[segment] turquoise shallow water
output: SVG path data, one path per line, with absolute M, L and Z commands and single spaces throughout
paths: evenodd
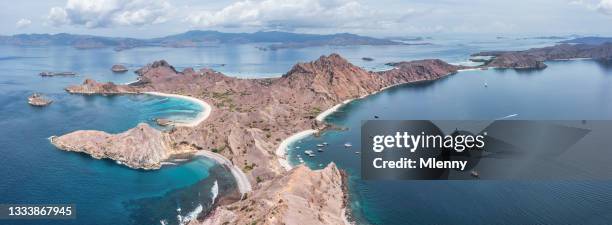
M 94 129 L 114 133 L 125 131 L 142 121 L 152 124 L 151 119 L 158 117 L 188 118 L 196 115 L 200 110 L 196 105 L 183 101 L 144 95 L 111 97 L 70 95 L 64 92 L 63 87 L 81 82 L 86 78 L 124 83 L 136 80 L 134 73 L 112 74 L 109 68 L 116 63 L 123 63 L 133 70 L 155 60 L 165 59 L 180 69 L 187 67 L 210 67 L 233 76 L 246 77 L 279 76 L 297 62 L 312 61 L 321 55 L 337 52 L 355 64 L 371 70 L 385 69 L 384 62 L 428 58 L 441 58 L 454 63 L 465 62 L 469 54 L 480 50 L 511 49 L 549 45 L 550 41 L 534 40 L 509 41 L 440 39 L 430 46 L 395 46 L 321 47 L 261 52 L 251 45 L 175 49 L 157 48 L 142 48 L 116 52 L 111 49 L 78 50 L 68 47 L 18 47 L 0 46 L 0 173 L 0 203 L 77 203 L 77 220 L 57 221 L 10 221 L 20 224 L 156 224 L 164 218 L 172 224 L 176 223 L 176 208 L 181 208 L 184 215 L 201 203 L 205 211 L 210 208 L 210 192 L 216 180 L 221 194 L 233 192 L 234 185 L 229 173 L 209 160 L 201 159 L 155 171 L 131 170 L 108 160 L 96 160 L 85 155 L 59 151 L 49 144 L 48 137 L 83 129 Z M 506 77 L 498 82 L 514 82 L 510 89 L 523 85 L 530 87 L 531 94 L 538 94 L 536 82 L 532 84 L 530 79 L 539 79 L 537 74 L 491 73 L 466 73 L 456 77 L 463 81 L 456 83 L 449 79 L 421 87 L 403 87 L 391 90 L 350 105 L 331 117 L 330 121 L 352 128 L 347 132 L 329 132 L 323 136 L 328 142 L 340 145 L 351 138 L 360 120 L 376 113 L 389 118 L 403 119 L 418 118 L 494 118 L 500 114 L 508 113 L 516 102 L 510 91 L 483 100 L 476 98 L 472 102 L 452 103 L 452 99 L 464 92 L 459 87 L 472 84 L 479 86 L 484 79 L 492 85 L 498 85 L 489 76 Z M 457 193 L 445 183 L 392 184 L 389 188 L 407 189 L 423 195 L 394 195 L 402 191 L 388 191 L 389 195 L 375 194 L 385 192 L 386 184 L 368 184 L 352 178 L 351 190 L 355 212 L 363 221 L 396 223 L 415 222 L 449 222 L 443 214 L 450 213 L 448 209 L 426 200 L 434 189 L 439 197 L 451 199 Z M 557 111 L 575 107 L 589 108 L 602 99 L 583 102 L 571 99 L 556 108 L 539 110 L 537 115 L 566 115 Z M 25 101 L 32 92 L 41 92 L 56 100 L 50 106 L 43 108 L 30 107 Z M 317 157 L 321 162 L 334 160 L 354 177 L 358 168 L 351 164 L 356 157 L 338 154 L 338 158 Z M 37 73 L 47 71 L 73 71 L 80 74 L 76 77 L 40 78 Z M 604 89 L 589 89 L 583 96 L 608 96 Z M 600 115 L 610 112 L 599 108 L 584 111 L 588 115 Z M 554 187 L 561 193 L 572 194 L 572 190 L 562 184 Z M 590 191 L 588 196 L 597 196 L 607 190 L 582 188 Z M 521 206 L 522 202 L 508 202 L 502 195 L 497 203 Z M 612 208 L 604 203 L 596 206 L 587 200 L 584 205 L 606 209 Z M 413 205 L 392 205 L 390 199 L 399 199 Z M 494 104 L 489 108 L 467 108 L 476 104 Z M 469 216 L 483 216 L 484 212 L 469 211 Z M 436 107 L 443 104 L 455 107 L 451 110 Z M 374 61 L 362 61 L 361 57 L 373 57 Z M 590 66 L 591 72 L 606 67 Z M 542 192 L 542 187 L 534 187 L 533 192 Z M 593 185 L 580 183 L 577 188 Z M 511 209 L 503 212 L 510 214 L 517 213 Z M 310 164 L 317 168 L 318 163 L 314 161 Z M 590 80 L 596 85 L 602 81 Z M 555 80 L 550 75 L 543 78 Z M 528 115 L 529 109 L 520 113 Z M 491 183 L 490 188 L 500 188 Z M 465 189 L 475 188 L 466 184 Z M 455 201 L 467 199 L 455 197 Z M 556 89 L 544 93 L 555 93 Z M 404 210 L 409 206 L 415 210 Z
M 291 146 L 290 161 L 298 164 L 298 155 L 312 168 L 319 168 L 332 161 L 348 171 L 350 175 L 351 208 L 357 221 L 364 223 L 381 224 L 608 224 L 612 219 L 612 198 L 609 194 L 612 190 L 612 182 L 608 181 L 435 181 L 365 181 L 360 179 L 360 157 L 353 152 L 360 151 L 360 128 L 362 120 L 373 120 L 375 115 L 384 120 L 419 119 L 436 120 L 492 120 L 515 114 L 517 119 L 552 120 L 612 120 L 612 71 L 608 63 L 589 60 L 546 62 L 550 67 L 541 71 L 519 72 L 508 70 L 465 71 L 438 81 L 404 85 L 352 102 L 327 118 L 329 122 L 349 129 L 345 131 L 329 131 L 318 137 L 309 137 Z M 329 142 L 324 152 L 316 152 L 317 156 L 312 158 L 302 154 L 305 149 L 316 149 L 316 143 Z M 346 141 L 352 143 L 353 147 L 347 150 L 343 145 Z
M 161 129 L 151 120 L 157 118 L 192 119 L 202 110 L 199 105 L 184 100 L 146 95 L 104 96 L 84 96 L 67 94 L 62 90 L 66 85 L 81 83 L 85 77 L 122 83 L 136 79 L 134 73 L 112 74 L 109 69 L 114 57 L 106 58 L 89 52 L 63 48 L 27 48 L 23 49 L 8 47 L 0 52 L 20 57 L 0 57 L 0 119 L 0 153 L 3 157 L 0 161 L 0 203 L 74 203 L 77 209 L 77 220 L 11 221 L 16 224 L 158 224 L 163 218 L 171 224 L 177 224 L 177 208 L 182 208 L 181 215 L 185 215 L 201 204 L 205 212 L 211 209 L 211 188 L 217 180 L 221 195 L 233 192 L 235 184 L 228 170 L 207 159 L 191 160 L 176 166 L 169 166 L 153 171 L 133 170 L 109 160 L 96 160 L 84 154 L 59 151 L 49 143 L 48 137 L 84 129 L 92 129 L 115 133 L 122 132 L 142 122 Z M 55 102 L 44 108 L 32 107 L 26 103 L 27 96 L 36 91 L 44 93 Z M 75 77 L 64 77 L 42 78 L 36 74 L 43 70 L 60 71 L 75 71 L 81 75 Z

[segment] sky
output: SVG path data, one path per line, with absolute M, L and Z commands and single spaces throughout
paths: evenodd
M 158 37 L 193 30 L 217 30 L 227 32 L 283 31 L 326 34 L 347 32 L 378 37 L 456 35 L 517 36 L 584 35 L 612 36 L 612 0 L 516 0 L 508 1 L 474 0 L 470 1 L 452 0 L 290 0 L 218 0 L 214 1 L 198 0 L 23 0 L 17 1 L 1 0 L 0 5 L 0 34 L 7 35 L 22 33 L 69 33 L 142 38 Z

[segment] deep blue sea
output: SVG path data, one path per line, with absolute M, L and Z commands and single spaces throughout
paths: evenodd
M 177 214 L 185 215 L 201 204 L 205 212 L 210 209 L 212 187 L 217 183 L 221 195 L 235 191 L 235 185 L 227 171 L 210 160 L 198 159 L 152 171 L 132 170 L 108 160 L 96 160 L 86 155 L 56 150 L 46 138 L 86 128 L 115 133 L 124 131 L 141 122 L 152 123 L 151 119 L 159 117 L 191 118 L 201 110 L 195 105 L 181 100 L 141 95 L 107 97 L 65 94 L 64 87 L 82 82 L 85 78 L 122 83 L 133 81 L 136 77 L 132 71 L 155 60 L 164 59 L 180 69 L 187 67 L 209 67 L 235 77 L 278 77 L 298 62 L 312 61 L 321 55 L 337 52 L 353 63 L 370 70 L 384 70 L 387 62 L 428 58 L 440 58 L 453 63 L 467 63 L 468 55 L 481 50 L 518 49 L 551 45 L 553 40 L 475 39 L 434 39 L 433 45 L 411 46 L 380 46 L 318 47 L 272 51 L 260 51 L 253 45 L 222 46 L 199 48 L 140 48 L 117 52 L 110 49 L 77 50 L 70 47 L 22 47 L 0 46 L 0 155 L 0 203 L 74 203 L 77 207 L 77 220 L 12 221 L 11 224 L 159 224 L 161 219 L 177 225 Z M 542 223 L 565 224 L 573 223 L 596 224 L 611 220 L 612 198 L 612 182 L 481 182 L 442 181 L 366 182 L 359 180 L 359 157 L 338 147 L 349 140 L 357 150 L 360 120 L 370 119 L 375 114 L 385 119 L 493 119 L 513 114 L 525 119 L 610 119 L 612 112 L 612 65 L 593 61 L 571 61 L 567 62 L 549 62 L 549 68 L 540 72 L 520 73 L 510 70 L 467 71 L 435 82 L 400 86 L 352 103 L 329 117 L 327 121 L 349 128 L 348 132 L 330 131 L 318 138 L 310 137 L 297 144 L 306 146 L 325 141 L 330 143 L 330 149 L 314 158 L 305 159 L 308 165 L 315 168 L 332 160 L 350 173 L 351 210 L 358 222 L 378 224 L 533 224 Z M 29 106 L 25 100 L 33 92 L 41 92 L 56 101 L 44 109 Z M 43 78 L 37 75 L 42 71 L 75 71 L 79 76 Z M 126 64 L 131 71 L 123 74 L 113 74 L 109 68 L 116 63 Z M 375 61 L 362 61 L 361 57 L 372 57 Z M 297 152 L 291 152 L 294 163 Z M 490 88 L 482 88 L 485 81 Z
M 290 161 L 296 165 L 301 157 L 310 168 L 320 168 L 332 161 L 348 171 L 350 175 L 351 209 L 356 220 L 363 223 L 380 224 L 589 224 L 609 224 L 612 219 L 612 181 L 516 181 L 487 180 L 475 181 L 366 181 L 360 179 L 360 157 L 354 151 L 360 151 L 360 127 L 363 120 L 373 120 L 375 115 L 384 120 L 424 119 L 429 120 L 494 120 L 514 114 L 514 119 L 553 120 L 612 120 L 612 68 L 609 63 L 588 60 L 545 62 L 550 66 L 542 71 L 522 71 L 489 69 L 485 71 L 465 71 L 437 81 L 398 86 L 368 97 L 351 102 L 325 119 L 329 122 L 349 129 L 345 131 L 328 131 L 319 137 L 311 136 L 290 146 Z M 316 145 L 326 141 L 330 145 L 313 157 L 303 156 L 304 149 L 317 149 Z M 343 146 L 347 141 L 354 146 L 348 149 Z

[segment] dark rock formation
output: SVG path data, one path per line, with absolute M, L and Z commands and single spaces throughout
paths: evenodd
M 120 73 L 127 72 L 128 70 L 128 68 L 123 65 L 116 64 L 118 65 L 113 65 L 111 69 L 112 71 L 116 73 Z

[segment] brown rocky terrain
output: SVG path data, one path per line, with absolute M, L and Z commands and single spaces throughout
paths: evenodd
M 345 224 L 345 214 L 344 209 L 346 205 L 347 194 L 345 190 L 346 186 L 346 176 L 332 163 L 325 168 L 314 172 L 303 165 L 294 168 L 285 175 L 276 178 L 262 184 L 260 190 L 254 193 L 246 200 L 233 203 L 216 208 L 206 219 L 200 222 L 194 221 L 189 225 L 238 224 L 325 224 Z
M 243 202 L 256 202 L 278 213 L 269 219 L 265 209 L 249 209 L 254 213 L 247 217 L 239 216 L 229 222 L 255 221 L 268 221 L 272 223 L 303 224 L 298 220 L 303 219 L 318 224 L 338 224 L 341 197 L 338 192 L 341 182 L 334 165 L 319 173 L 300 166 L 288 174 L 279 162 L 275 151 L 282 140 L 297 132 L 309 129 L 322 129 L 327 126 L 314 119 L 320 112 L 346 100 L 362 97 L 395 85 L 412 82 L 438 79 L 456 72 L 461 68 L 438 60 L 423 60 L 396 63 L 394 69 L 382 72 L 370 72 L 353 65 L 338 55 L 332 54 L 307 63 L 297 63 L 289 72 L 278 78 L 254 79 L 233 78 L 209 69 L 194 70 L 189 68 L 179 72 L 163 60 L 152 63 L 138 70 L 139 80 L 129 85 L 117 85 L 86 80 L 84 84 L 65 88 L 69 93 L 106 94 L 138 93 L 151 91 L 192 96 L 211 104 L 212 112 L 205 121 L 194 127 L 176 127 L 168 131 L 146 136 L 138 134 L 138 139 L 131 139 L 132 131 L 116 135 L 93 131 L 79 131 L 53 139 L 54 144 L 61 149 L 86 152 L 98 157 L 114 158 L 136 168 L 154 168 L 173 153 L 191 151 L 210 151 L 221 154 L 245 172 L 254 190 Z M 239 209 L 225 207 L 218 215 L 243 214 Z M 128 140 L 144 141 L 145 145 L 130 145 Z M 236 203 L 241 208 L 250 203 Z M 302 178 L 311 184 L 303 185 Z M 282 208 L 270 208 L 277 204 Z M 323 192 L 312 192 L 316 188 Z M 223 216 L 221 221 L 228 219 Z
M 195 127 L 178 127 L 168 132 L 170 145 L 179 145 L 191 146 L 197 149 L 217 152 L 225 156 L 249 174 L 252 182 L 258 177 L 263 180 L 272 179 L 284 171 L 275 159 L 275 150 L 282 139 L 302 130 L 324 128 L 314 118 L 320 112 L 345 100 L 364 96 L 393 85 L 417 81 L 437 79 L 457 71 L 458 67 L 447 64 L 439 60 L 422 60 L 410 62 L 398 63 L 395 69 L 383 72 L 369 72 L 351 64 L 337 54 L 320 57 L 314 62 L 296 64 L 291 70 L 279 78 L 257 79 L 244 79 L 229 77 L 213 70 L 203 69 L 196 72 L 189 68 L 179 72 L 163 60 L 151 64 L 137 71 L 140 76 L 138 82 L 130 85 L 117 85 L 110 83 L 100 83 L 87 79 L 84 84 L 65 88 L 69 93 L 102 94 L 134 93 L 152 91 L 192 96 L 201 99 L 211 104 L 213 111 L 206 121 Z
M 612 43 L 606 43 L 599 45 L 593 45 L 579 44 L 575 45 L 567 44 L 563 44 L 541 48 L 537 48 L 521 51 L 494 51 L 482 52 L 471 55 L 474 56 L 493 56 L 492 60 L 485 64 L 486 67 L 506 68 L 525 69 L 542 69 L 546 67 L 543 61 L 552 60 L 564 60 L 580 58 L 603 59 L 612 59 Z
M 28 104 L 32 105 L 33 106 L 46 106 L 52 103 L 54 101 L 38 93 L 34 93 L 28 97 Z
M 112 94 L 118 94 L 137 93 L 138 91 L 130 86 L 122 85 L 117 85 L 111 82 L 103 83 L 96 82 L 95 80 L 90 79 L 86 79 L 82 85 L 75 85 L 67 87 L 65 90 L 70 93 L 87 94 L 105 94 L 103 95 Z
M 114 160 L 132 168 L 139 169 L 159 169 L 161 166 L 161 162 L 176 154 L 181 154 L 192 153 L 196 150 L 192 148 L 180 148 L 170 145 L 168 134 L 155 129 L 144 123 L 142 123 L 135 127 L 122 133 L 116 134 L 110 134 L 102 131 L 88 130 L 77 131 L 57 137 L 52 137 L 50 142 L 59 148 L 68 151 L 81 152 L 86 153 L 97 159 L 107 158 Z

